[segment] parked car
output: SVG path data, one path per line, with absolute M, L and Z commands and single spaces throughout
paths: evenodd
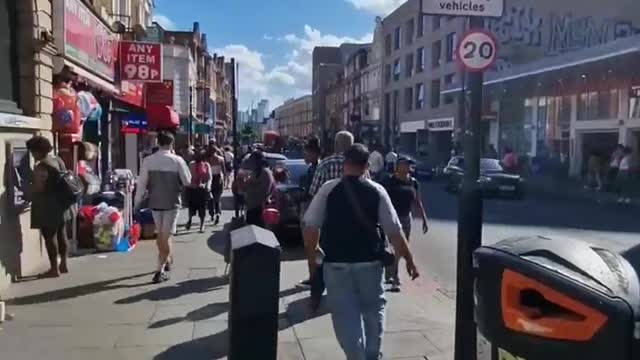
M 302 202 L 305 200 L 306 192 L 303 187 L 306 182 L 306 177 L 309 166 L 302 160 L 297 159 L 295 160 L 287 160 L 282 163 L 283 168 L 277 170 L 286 172 L 286 176 L 277 178 L 284 180 L 276 182 L 276 187 L 272 197 L 273 201 L 273 205 L 280 213 L 280 223 L 271 229 L 282 243 L 287 243 L 300 242 L 302 233 L 301 235 Z
M 507 173 L 498 160 L 494 159 L 482 158 L 480 161 L 480 176 L 478 182 L 484 195 L 490 195 L 505 196 L 513 198 L 520 199 L 524 197 L 525 189 L 525 181 L 520 175 L 516 174 Z M 464 176 L 464 158 L 460 156 L 455 156 L 449 162 L 444 170 L 444 174 L 447 178 L 446 185 L 447 192 L 457 193 L 461 189 Z

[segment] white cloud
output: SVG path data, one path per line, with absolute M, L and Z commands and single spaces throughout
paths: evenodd
M 263 39 L 269 41 L 274 39 L 273 37 L 267 34 L 264 34 L 263 37 Z
M 283 57 L 284 61 L 268 68 L 264 64 L 265 55 L 259 52 L 238 44 L 232 44 L 212 51 L 227 57 L 234 57 L 239 64 L 240 109 L 246 108 L 250 104 L 262 98 L 269 99 L 272 108 L 279 106 L 287 98 L 300 96 L 311 92 L 312 60 L 312 53 L 315 46 L 337 46 L 343 43 L 355 43 L 370 42 L 373 34 L 366 34 L 359 38 L 355 38 L 324 33 L 306 24 L 301 34 L 287 34 L 276 39 L 286 43 L 291 47 Z M 265 40 L 272 37 L 264 34 Z
M 168 16 L 160 14 L 154 14 L 152 18 L 153 21 L 156 22 L 166 30 L 176 30 L 177 26 L 176 25 Z
M 376 15 L 387 15 L 396 9 L 405 2 L 408 0 L 346 0 L 359 10 L 363 10 L 367 11 Z

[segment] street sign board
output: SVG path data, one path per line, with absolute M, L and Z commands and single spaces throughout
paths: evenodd
M 433 15 L 464 16 L 493 17 L 499 18 L 503 15 L 505 7 L 505 0 L 422 0 L 422 12 L 426 14 Z
M 494 36 L 485 30 L 481 29 L 470 29 L 462 38 L 458 45 L 457 52 L 457 58 L 467 72 L 480 72 L 485 70 L 494 64 L 497 58 L 497 44 Z
M 162 68 L 163 52 L 161 43 L 142 42 L 130 41 L 121 41 L 119 58 L 120 66 L 120 79 L 128 81 L 153 82 L 163 82 Z

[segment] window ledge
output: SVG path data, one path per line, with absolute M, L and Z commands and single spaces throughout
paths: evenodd
M 38 118 L 31 117 L 22 115 L 23 114 L 8 112 L 4 112 L 4 108 L 0 102 L 0 128 L 14 128 L 31 129 L 35 129 L 42 130 L 43 122 Z

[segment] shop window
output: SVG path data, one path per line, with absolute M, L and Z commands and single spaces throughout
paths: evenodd
M 628 117 L 631 118 L 640 118 L 640 86 L 635 86 L 637 87 L 632 87 L 630 92 L 629 99 L 629 112 Z
M 578 98 L 578 120 L 600 120 L 617 118 L 618 114 L 619 91 L 615 89 L 596 92 L 581 93 Z
M 408 112 L 412 111 L 413 109 L 413 88 L 411 87 L 409 87 L 405 89 L 405 111 Z
M 423 109 L 424 107 L 424 85 L 425 84 L 421 83 L 416 85 L 416 91 L 415 89 L 416 97 L 416 107 L 415 105 L 416 110 Z

